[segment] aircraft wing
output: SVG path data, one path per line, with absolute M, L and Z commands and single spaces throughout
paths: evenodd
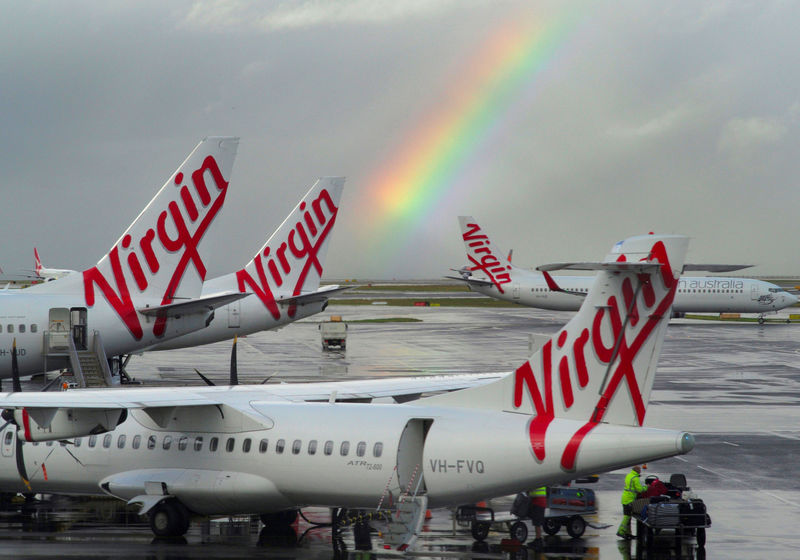
M 277 303 L 287 305 L 299 305 L 318 302 L 325 301 L 334 295 L 353 288 L 350 286 L 326 285 L 321 287 L 314 292 L 302 294 L 295 296 L 281 297 L 276 299 Z
M 536 270 L 542 272 L 548 272 L 558 270 L 606 271 L 635 272 L 645 273 L 661 266 L 659 262 L 630 262 L 625 261 L 621 262 L 584 262 L 556 263 L 537 266 Z
M 329 400 L 332 394 L 336 401 L 409 396 L 435 392 L 452 391 L 484 384 L 495 380 L 510 372 L 496 373 L 425 376 L 310 383 L 286 383 L 259 385 L 216 386 L 212 387 L 198 386 L 160 388 L 129 388 L 79 389 L 51 392 L 22 392 L 0 393 L 0 409 L 96 409 L 108 410 L 203 406 L 241 403 L 242 407 L 248 407 L 251 401 L 261 400 L 265 401 L 272 400 L 297 402 Z
M 140 308 L 136 310 L 145 315 L 157 317 L 171 317 L 207 311 L 223 306 L 249 295 L 249 293 L 233 292 L 224 292 L 221 293 L 204 296 L 176 303 Z

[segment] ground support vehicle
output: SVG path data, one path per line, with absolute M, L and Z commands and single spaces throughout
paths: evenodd
M 669 485 L 681 491 L 681 498 L 661 496 L 654 498 L 639 498 L 632 503 L 632 513 L 637 525 L 637 547 L 652 551 L 656 545 L 656 540 L 666 536 L 673 536 L 676 549 L 680 551 L 683 538 L 693 536 L 699 549 L 703 549 L 706 541 L 706 529 L 712 525 L 703 500 L 696 497 L 687 485 L 683 475 L 672 475 Z
M 346 350 L 347 327 L 347 323 L 342 320 L 341 316 L 331 316 L 330 321 L 325 321 L 319 324 L 319 328 L 321 335 L 322 349 L 326 351 L 334 348 L 342 350 Z
M 558 487 L 549 487 L 548 492 L 548 506 L 545 511 L 544 532 L 550 535 L 556 535 L 564 526 L 571 537 L 578 538 L 582 536 L 588 523 L 582 516 L 597 513 L 597 505 L 594 491 L 586 488 Z M 519 512 L 523 515 L 516 515 L 512 513 L 496 515 L 493 509 L 489 507 L 468 505 L 459 507 L 456 512 L 456 520 L 461 526 L 469 525 L 473 537 L 477 541 L 484 541 L 491 529 L 502 531 L 507 530 L 512 538 L 522 543 L 526 541 L 529 533 L 527 509 Z

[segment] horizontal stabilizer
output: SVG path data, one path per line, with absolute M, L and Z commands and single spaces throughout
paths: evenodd
M 753 267 L 755 265 L 743 264 L 685 264 L 683 268 L 683 272 L 693 271 L 704 271 L 714 273 L 733 272 Z
M 328 285 L 317 289 L 315 292 L 305 293 L 294 296 L 281 297 L 276 300 L 278 304 L 289 305 L 301 305 L 325 301 L 334 295 L 353 288 L 349 286 Z
M 493 284 L 491 281 L 474 278 L 468 277 L 444 276 L 444 278 L 451 279 L 464 282 L 469 285 L 482 286 L 492 286 Z
M 250 293 L 230 292 L 225 292 L 197 298 L 182 302 L 150 307 L 140 308 L 136 311 L 145 315 L 157 317 L 172 317 L 196 313 L 206 312 L 228 304 L 239 299 L 246 297 Z
M 559 270 L 603 271 L 616 272 L 652 273 L 662 266 L 657 262 L 631 262 L 623 261 L 621 262 L 586 262 L 564 263 L 555 263 L 538 266 L 536 270 L 543 272 L 547 272 Z

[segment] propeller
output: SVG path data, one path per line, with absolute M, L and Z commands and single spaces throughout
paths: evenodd
M 238 336 L 235 335 L 231 352 L 229 376 L 229 385 L 234 386 L 239 384 L 237 362 L 237 344 Z M 216 386 L 216 384 L 204 375 L 196 368 L 194 370 L 207 385 L 212 386 Z

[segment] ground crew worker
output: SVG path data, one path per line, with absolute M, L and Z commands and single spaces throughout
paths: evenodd
M 535 529 L 535 536 L 534 545 L 541 545 L 542 541 L 542 526 L 544 522 L 544 515 L 547 504 L 547 487 L 542 486 L 529 491 L 530 501 L 529 515 L 531 519 L 531 523 Z
M 646 488 L 640 480 L 641 466 L 635 465 L 625 479 L 624 488 L 622 494 L 621 501 L 623 509 L 623 517 L 617 532 L 618 537 L 626 539 L 633 539 L 631 528 L 632 502 L 636 499 L 639 493 L 646 491 Z

